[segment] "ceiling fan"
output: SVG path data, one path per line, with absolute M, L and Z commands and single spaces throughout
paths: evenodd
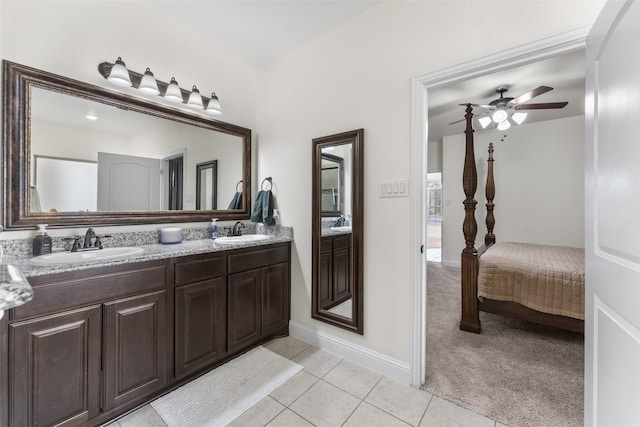
M 479 118 L 480 123 L 484 129 L 492 122 L 496 123 L 499 130 L 507 130 L 510 126 L 509 117 L 519 125 L 523 122 L 527 113 L 522 113 L 523 110 L 558 109 L 564 108 L 569 102 L 560 102 L 540 103 L 524 104 L 533 98 L 552 90 L 554 88 L 547 86 L 540 86 L 515 98 L 503 96 L 508 91 L 508 87 L 502 86 L 496 89 L 495 92 L 500 94 L 500 98 L 494 100 L 487 104 L 479 104 L 471 103 L 472 106 L 488 110 L 475 116 Z M 462 119 L 449 123 L 450 125 L 466 119 Z M 463 106 L 468 104 L 459 104 Z

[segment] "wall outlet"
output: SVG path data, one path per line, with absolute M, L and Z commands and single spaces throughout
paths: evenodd
M 394 197 L 408 197 L 408 180 L 392 180 L 388 181 L 381 181 L 379 184 L 379 197 L 383 198 Z

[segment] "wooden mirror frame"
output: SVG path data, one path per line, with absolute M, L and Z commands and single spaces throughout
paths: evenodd
M 313 139 L 312 184 L 312 318 L 364 335 L 363 288 L 363 238 L 364 202 L 363 195 L 364 173 L 363 169 L 364 159 L 363 152 L 364 130 L 360 129 L 329 136 Z M 322 149 L 326 147 L 352 143 L 352 166 L 351 177 L 352 187 L 351 191 L 352 203 L 352 257 L 351 262 L 352 314 L 351 320 L 320 308 L 319 285 L 320 280 L 322 227 L 321 202 L 321 169 Z
M 240 137 L 242 142 L 242 182 L 251 182 L 251 130 L 203 116 L 193 114 L 149 101 L 26 66 L 3 60 L 3 152 L 2 161 L 3 177 L 2 200 L 2 224 L 6 230 L 34 229 L 38 223 L 47 223 L 50 228 L 168 223 L 181 222 L 206 222 L 213 216 L 221 220 L 237 220 L 250 218 L 250 185 L 244 189 L 242 209 L 226 210 L 142 211 L 78 212 L 29 212 L 27 195 L 29 187 L 30 155 L 30 131 L 27 127 L 29 122 L 31 87 L 37 87 L 149 115 Z

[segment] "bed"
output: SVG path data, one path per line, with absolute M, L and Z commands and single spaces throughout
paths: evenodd
M 512 242 L 497 243 L 494 233 L 495 219 L 493 214 L 495 191 L 493 168 L 493 144 L 489 145 L 487 180 L 485 188 L 487 213 L 485 221 L 487 229 L 483 245 L 476 249 L 477 222 L 475 217 L 477 177 L 473 139 L 473 106 L 466 104 L 465 157 L 463 175 L 463 187 L 466 197 L 464 202 L 465 214 L 463 229 L 465 244 L 461 257 L 462 310 L 460 325 L 461 330 L 477 333 L 481 332 L 479 312 L 483 311 L 523 319 L 528 321 L 578 332 L 584 332 L 584 250 L 580 248 Z

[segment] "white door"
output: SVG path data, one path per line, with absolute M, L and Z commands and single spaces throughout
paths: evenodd
M 160 190 L 161 160 L 157 159 L 98 152 L 98 211 L 119 211 L 160 210 Z
M 640 139 L 638 129 L 640 111 L 640 1 L 617 2 L 608 1 L 587 39 L 586 144 L 586 281 L 585 382 L 585 426 L 640 426 Z

